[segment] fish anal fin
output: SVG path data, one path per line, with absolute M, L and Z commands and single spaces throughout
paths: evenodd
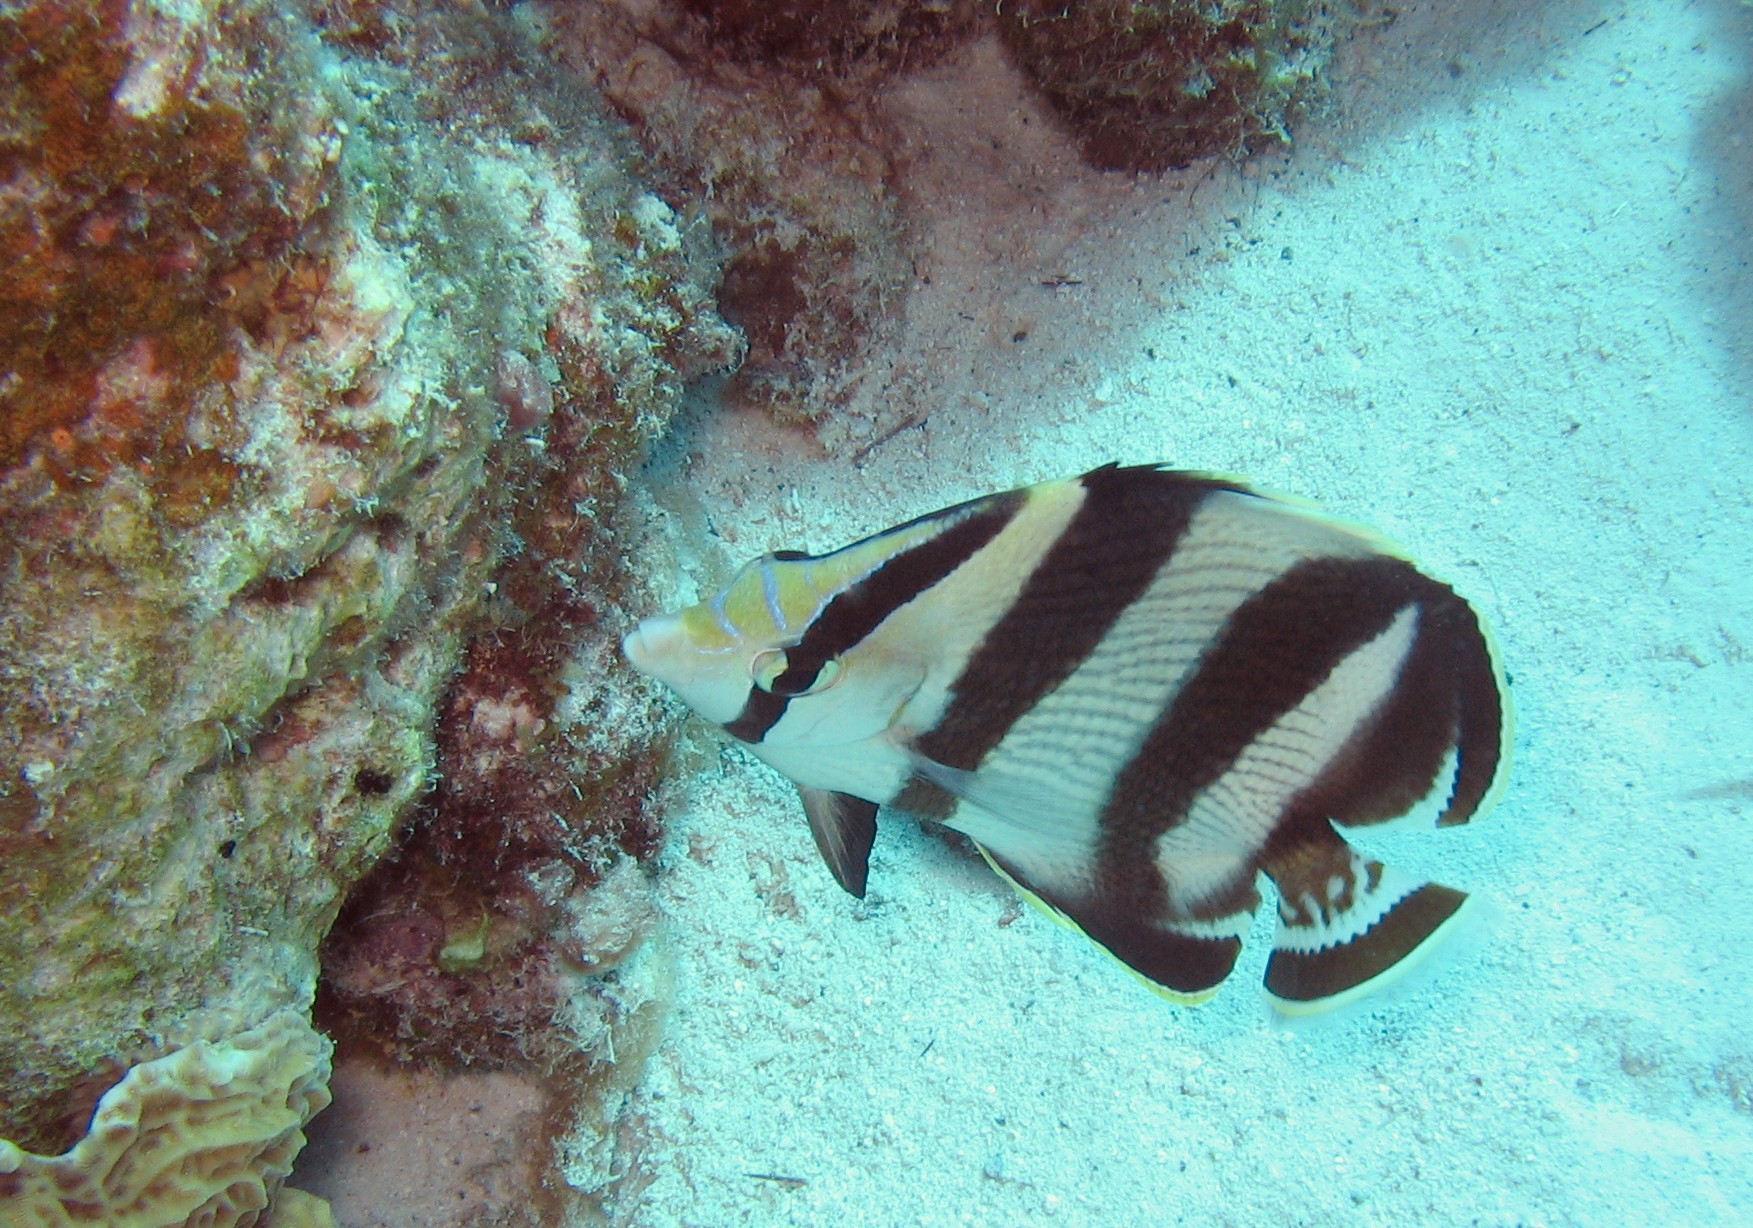
M 1233 913 L 1208 919 L 1173 920 L 1153 922 L 1130 916 L 1091 935 L 1159 996 L 1184 1005 L 1199 1005 L 1211 999 L 1230 974 L 1242 949 L 1243 939 L 1252 922 L 1257 895 Z
M 1441 944 L 1466 911 L 1467 894 L 1449 887 L 1419 880 L 1362 857 L 1336 836 L 1266 866 L 1281 895 L 1277 931 L 1264 980 L 1272 1006 L 1286 1015 L 1308 1015 L 1342 1007 L 1399 979 Z
M 800 794 L 816 846 L 838 884 L 853 896 L 863 899 L 866 889 L 869 855 L 875 839 L 878 804 L 846 794 L 818 789 L 800 787 Z
M 1081 906 L 1050 900 L 984 847 L 975 842 L 986 862 L 1030 904 L 1056 923 L 1095 942 L 1155 994 L 1182 1006 L 1198 1006 L 1210 1000 L 1233 969 L 1260 897 L 1251 885 L 1244 885 L 1206 918 L 1151 922 L 1123 908 Z

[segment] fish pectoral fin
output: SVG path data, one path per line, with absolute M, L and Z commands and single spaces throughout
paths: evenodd
M 841 887 L 854 896 L 863 899 L 866 889 L 869 855 L 875 839 L 878 804 L 843 793 L 800 787 L 800 793 L 814 842 L 832 874 Z
M 1088 844 L 1090 832 L 1071 830 L 1077 823 L 1068 816 L 1095 814 L 1095 804 L 1064 777 L 1026 776 L 1018 771 L 987 767 L 972 771 L 951 767 L 914 751 L 908 752 L 914 773 L 954 797 L 970 803 L 1003 822 L 1013 833 L 1040 849 L 1049 849 L 1070 842 L 1080 845 Z
M 1274 1007 L 1286 1015 L 1308 1015 L 1341 1007 L 1402 977 L 1433 951 L 1460 922 L 1469 901 L 1465 893 L 1440 884 L 1420 880 L 1360 856 L 1335 834 L 1330 845 L 1325 841 L 1272 860 L 1264 867 L 1279 891 L 1279 915 L 1273 950 L 1265 974 L 1265 987 Z
M 1099 901 L 1092 905 L 1051 900 L 984 846 L 975 844 L 990 866 L 1029 903 L 1057 923 L 1093 941 L 1155 994 L 1178 1004 L 1194 1007 L 1210 1000 L 1232 970 L 1252 921 L 1260 897 L 1250 882 L 1241 884 L 1197 918 L 1150 922 L 1123 901 Z

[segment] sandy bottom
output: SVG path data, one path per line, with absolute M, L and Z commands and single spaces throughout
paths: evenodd
M 340 1228 L 436 1228 L 441 1225 L 535 1223 L 519 1214 L 537 1187 L 546 1158 L 541 1142 L 549 1106 L 544 1090 L 510 1074 L 492 1072 L 450 1074 L 444 1077 L 413 1071 L 388 1071 L 371 1061 L 357 1058 L 338 1061 L 331 1084 L 336 1100 L 313 1124 L 310 1144 L 300 1156 L 291 1184 L 328 1199 Z
M 1753 1045 L 1748 1026 L 1753 818 L 1753 410 L 1749 404 L 1753 10 L 1733 1 L 1410 5 L 1345 52 L 1336 119 L 1311 125 L 1292 154 L 1143 181 L 1084 173 L 988 47 L 888 101 L 915 144 L 914 207 L 930 221 L 904 362 L 915 425 L 858 439 L 829 460 L 745 417 L 699 414 L 652 464 L 657 480 L 688 485 L 651 512 L 651 532 L 679 555 L 678 601 L 770 546 L 827 549 L 954 500 L 1123 459 L 1237 472 L 1380 527 L 1473 597 L 1497 627 L 1519 705 L 1518 761 L 1505 803 L 1473 828 L 1376 842 L 1383 859 L 1478 893 L 1492 923 L 1400 992 L 1315 1027 L 1277 1027 L 1258 998 L 1264 931 L 1216 1002 L 1187 1012 L 1152 997 L 1095 948 L 1025 910 L 966 848 L 890 816 L 878 839 L 868 900 L 841 895 L 816 857 L 793 791 L 764 767 L 703 729 L 658 882 L 679 967 L 679 1007 L 634 1107 L 647 1120 L 646 1189 L 621 1214 L 634 1225 L 1668 1224 L 1744 1224 L 1753 1207 Z

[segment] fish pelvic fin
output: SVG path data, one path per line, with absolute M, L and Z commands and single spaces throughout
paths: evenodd
M 1404 874 L 1362 856 L 1329 829 L 1329 839 L 1317 839 L 1268 860 L 1265 869 L 1279 890 L 1278 920 L 1273 949 L 1265 974 L 1265 988 L 1272 1006 L 1284 1015 L 1307 1016 L 1343 1007 L 1400 979 L 1436 950 L 1468 911 L 1469 897 L 1459 890 Z
M 869 855 L 876 837 L 878 804 L 848 794 L 800 786 L 800 794 L 815 844 L 838 884 L 853 896 L 862 899 L 866 891 Z

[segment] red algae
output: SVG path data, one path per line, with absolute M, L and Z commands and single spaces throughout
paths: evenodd
M 219 456 L 226 406 L 202 404 L 214 435 L 194 440 L 186 429 L 198 404 L 238 368 L 227 309 L 265 294 L 330 187 L 332 169 L 321 159 L 296 156 L 316 117 L 289 88 L 244 90 L 219 53 L 196 46 L 141 46 L 156 33 L 125 5 L 110 3 L 71 14 L 59 5 L 24 5 L 0 14 L 0 55 L 13 105 L 8 138 L 0 138 L 0 253 L 9 271 L 0 295 L 0 368 L 10 373 L 0 393 L 0 465 L 12 465 L 34 451 L 57 483 L 91 483 L 119 465 L 133 468 L 173 503 L 173 523 L 183 528 L 226 494 L 239 473 Z M 273 38 L 271 12 L 238 5 L 215 32 L 232 52 Z M 155 396 L 144 398 L 114 389 L 112 366 L 144 345 L 156 380 Z

